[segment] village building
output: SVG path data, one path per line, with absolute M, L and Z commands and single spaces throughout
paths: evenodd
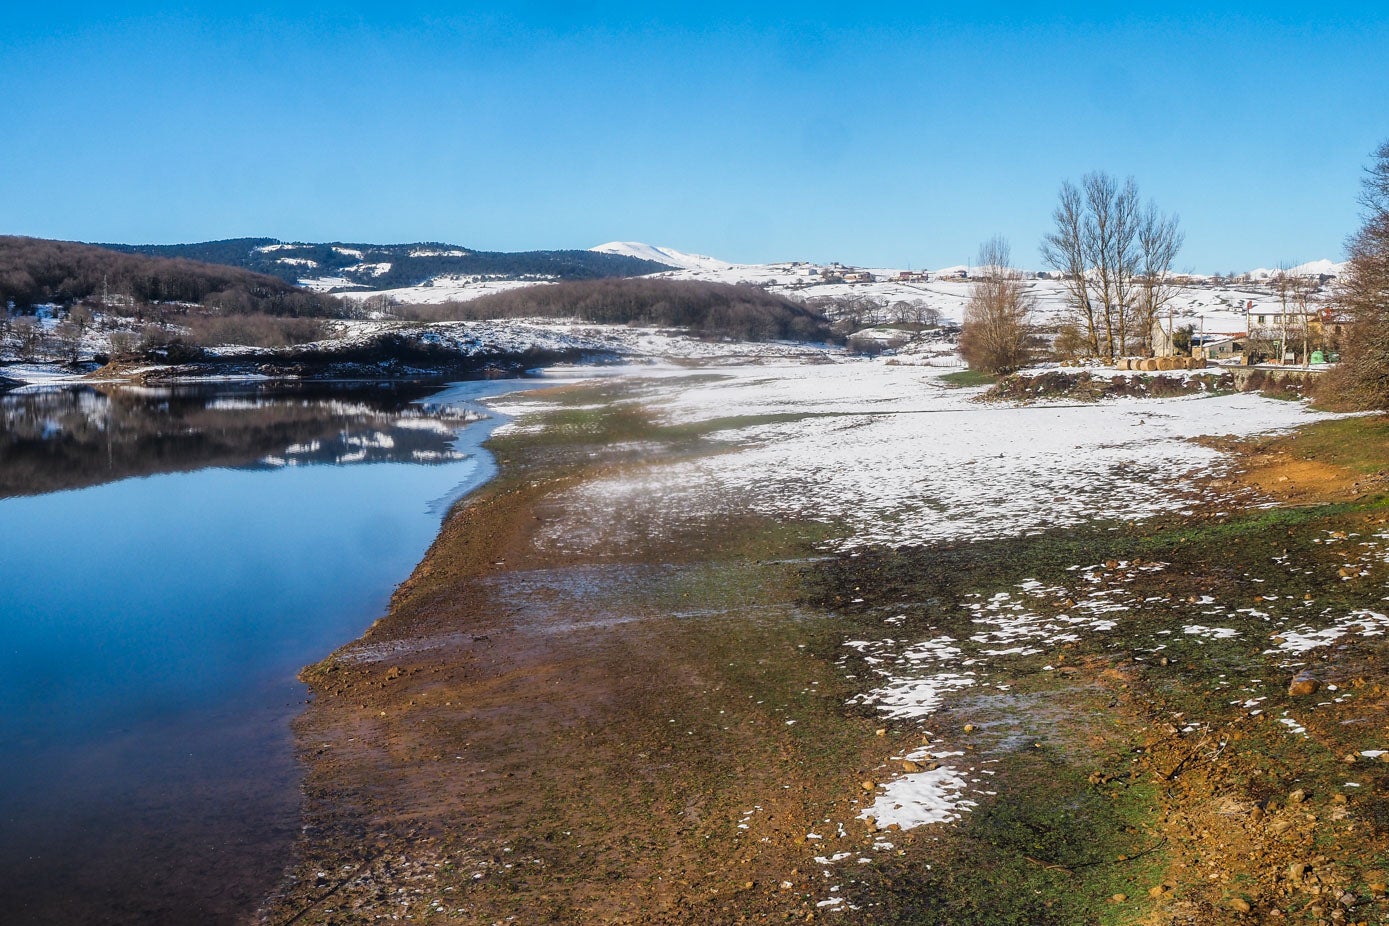
M 1345 323 L 1332 309 L 1320 305 L 1294 306 L 1255 304 L 1251 301 L 1246 303 L 1245 316 L 1248 335 L 1246 349 L 1250 356 L 1250 362 L 1307 363 L 1312 351 L 1320 351 L 1324 354 L 1338 349 Z
M 1151 336 L 1153 354 L 1158 357 L 1167 357 L 1187 354 L 1199 360 L 1228 361 L 1240 357 L 1245 349 L 1246 331 L 1226 332 L 1192 331 L 1190 322 L 1176 327 L 1171 320 L 1155 320 Z

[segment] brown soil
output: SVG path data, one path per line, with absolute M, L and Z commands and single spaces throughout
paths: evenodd
M 958 823 L 877 835 L 860 819 L 862 783 L 892 775 L 891 758 L 921 744 L 920 730 L 845 709 L 853 689 L 833 660 L 842 632 L 800 584 L 810 535 L 743 515 L 732 498 L 719 518 L 671 523 L 656 505 L 589 513 L 573 487 L 637 468 L 622 440 L 654 438 L 638 422 L 615 416 L 595 432 L 499 441 L 505 475 L 451 517 L 421 567 L 397 592 L 389 613 L 362 638 L 303 674 L 316 697 L 297 729 L 308 774 L 305 829 L 291 876 L 260 913 L 261 924 L 342 924 L 394 918 L 446 923 L 709 924 L 821 919 L 849 923 L 1383 923 L 1381 862 L 1389 846 L 1389 777 L 1362 773 L 1364 792 L 1332 788 L 1340 758 L 1381 727 L 1389 696 L 1373 682 L 1384 663 L 1384 646 L 1344 654 L 1320 674 L 1361 695 L 1305 715 L 1311 743 L 1294 745 L 1277 722 L 1230 706 L 1222 675 L 1203 665 L 1131 659 L 1127 650 L 1070 651 L 1055 659 L 1057 671 L 1020 662 L 1004 689 L 959 699 L 931 721 L 944 743 L 992 766 L 999 796 Z M 1364 475 L 1299 453 L 1282 439 L 1230 448 L 1244 456 L 1226 486 L 1300 504 L 1364 495 Z M 886 834 L 895 848 L 844 880 L 845 895 L 866 903 L 856 914 L 817 907 L 830 884 L 814 856 L 865 852 Z M 1150 601 L 1246 580 L 1198 562 L 1184 572 L 1118 577 Z M 842 563 L 844 582 L 885 589 L 921 596 L 924 584 L 895 584 L 866 558 Z M 1195 736 L 1178 730 L 1170 718 L 1191 697 L 1210 705 L 1210 727 Z M 1100 892 L 1105 908 L 1077 907 L 1077 896 Z M 584 543 L 567 546 L 553 539 L 587 532 Z M 663 456 L 698 451 L 675 440 Z
M 449 520 L 423 564 L 395 595 L 390 612 L 357 642 L 303 673 L 316 698 L 297 728 L 308 770 L 306 827 L 293 877 L 260 915 L 263 923 L 344 923 L 405 914 L 440 922 L 729 923 L 812 913 L 809 860 L 819 849 L 804 837 L 832 813 L 854 828 L 846 805 L 884 747 L 866 720 L 854 724 L 858 748 L 817 721 L 816 712 L 839 702 L 835 673 L 800 647 L 816 631 L 801 624 L 781 589 L 788 566 L 748 562 L 735 551 L 764 526 L 736 515 L 683 530 L 629 529 L 649 513 L 629 510 L 620 539 L 593 544 L 586 554 L 555 552 L 537 539 L 545 525 L 564 521 L 581 530 L 589 516 L 564 500 L 564 489 L 623 465 L 563 448 L 538 448 Z
M 1287 437 L 1278 439 L 1226 443 L 1224 448 L 1235 452 L 1238 463 L 1232 478 L 1234 482 L 1284 504 L 1306 504 L 1344 499 L 1362 488 L 1362 477 L 1353 471 L 1324 461 L 1298 456 Z

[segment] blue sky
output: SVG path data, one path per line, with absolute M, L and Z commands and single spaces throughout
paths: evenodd
M 0 150 L 0 232 L 83 240 L 160 243 L 244 236 L 389 243 L 434 240 L 493 250 L 587 247 L 613 239 L 639 240 L 746 262 L 798 258 L 926 268 L 968 261 L 983 238 L 1004 233 L 1020 263 L 1032 265 L 1061 181 L 1097 169 L 1133 176 L 1160 207 L 1180 214 L 1188 237 L 1180 267 L 1210 272 L 1342 256 L 1342 242 L 1357 223 L 1356 189 L 1370 150 L 1389 136 L 1389 11 L 1372 4 L 1151 5 L 949 6 L 705 3 L 687 7 L 590 2 L 471 5 L 421 4 L 80 4 L 59 1 L 0 16 L 0 109 L 7 129 Z

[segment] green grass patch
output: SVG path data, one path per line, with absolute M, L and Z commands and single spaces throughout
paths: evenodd
M 1283 442 L 1286 447 L 1296 458 L 1313 460 L 1363 473 L 1379 472 L 1389 466 L 1389 416 L 1377 415 L 1326 420 L 1303 427 Z
M 958 387 L 969 387 L 991 385 L 999 381 L 999 376 L 974 369 L 966 369 L 941 376 L 937 381 Z

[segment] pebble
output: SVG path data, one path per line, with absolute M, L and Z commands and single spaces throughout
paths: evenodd
M 1127 895 L 1123 893 L 1117 893 L 1111 896 L 1112 903 L 1125 903 L 1128 899 Z
M 1306 800 L 1307 794 L 1305 790 L 1301 789 L 1297 789 L 1290 793 L 1287 799 L 1289 803 L 1298 804 Z
M 1229 907 L 1237 912 L 1244 913 L 1250 912 L 1252 908 L 1249 902 L 1242 898 L 1238 897 L 1234 897 L 1229 900 Z

